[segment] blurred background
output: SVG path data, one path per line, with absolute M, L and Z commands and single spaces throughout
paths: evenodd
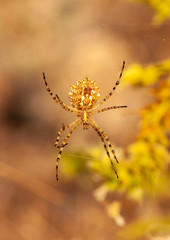
M 169 172 L 170 160 L 169 156 L 170 106 L 170 0 L 145 1 L 107 0 L 80 0 L 22 1 L 18 0 L 8 1 L 0 0 L 0 7 L 0 189 L 0 240 L 12 239 L 17 240 L 44 240 L 48 239 L 53 240 L 118 239 L 170 239 L 170 195 L 169 191 L 170 177 Z M 74 115 L 61 109 L 60 105 L 54 102 L 46 91 L 41 72 L 45 72 L 48 83 L 53 92 L 58 94 L 62 101 L 69 104 L 68 92 L 76 80 L 88 77 L 96 81 L 102 98 L 109 93 L 119 76 L 124 59 L 126 64 L 121 82 L 114 94 L 103 106 L 128 105 L 128 109 L 119 109 L 97 114 L 94 118 L 99 125 L 108 135 L 113 145 L 120 163 L 115 165 L 119 176 L 119 181 L 112 170 L 99 137 L 91 127 L 85 132 L 81 126 L 75 131 L 63 153 L 59 167 L 59 183 L 55 179 L 55 163 L 58 151 L 54 146 L 57 134 L 63 123 L 66 125 L 75 119 Z

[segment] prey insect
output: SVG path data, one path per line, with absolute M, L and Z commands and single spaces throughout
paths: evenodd
M 105 132 L 101 129 L 95 121 L 92 116 L 94 115 L 108 110 L 121 108 L 125 108 L 128 106 L 113 106 L 96 110 L 111 97 L 116 88 L 119 84 L 125 66 L 125 62 L 124 60 L 122 67 L 119 77 L 111 91 L 97 105 L 97 103 L 100 97 L 99 88 L 96 84 L 94 80 L 90 80 L 87 76 L 84 80 L 78 80 L 76 85 L 71 85 L 71 92 L 69 92 L 69 96 L 70 100 L 72 106 L 67 105 L 60 99 L 58 95 L 54 95 L 51 90 L 48 86 L 46 78 L 43 72 L 43 77 L 47 90 L 55 102 L 59 103 L 63 109 L 72 113 L 76 115 L 76 119 L 71 123 L 66 126 L 63 124 L 62 128 L 58 132 L 57 139 L 56 137 L 55 147 L 59 148 L 59 153 L 56 160 L 56 180 L 58 180 L 58 165 L 65 146 L 68 144 L 69 139 L 72 134 L 81 123 L 83 125 L 83 129 L 87 129 L 90 125 L 96 131 L 100 138 L 104 146 L 107 155 L 110 160 L 113 169 L 118 179 L 119 178 L 112 159 L 111 153 L 117 163 L 119 162 L 115 154 L 115 152 L 108 137 Z M 62 133 L 68 129 L 71 129 L 68 133 L 61 144 L 59 145 L 60 138 Z

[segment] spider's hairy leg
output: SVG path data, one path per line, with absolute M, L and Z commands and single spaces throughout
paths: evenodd
M 120 81 L 121 78 L 124 70 L 125 65 L 125 61 L 123 61 L 123 63 L 122 67 L 121 72 L 118 79 L 115 84 L 111 92 L 109 92 L 109 93 L 101 102 L 100 101 L 98 105 L 97 103 L 97 105 L 94 109 L 98 108 L 100 106 L 107 100 L 111 97 L 113 93 L 116 89 L 117 86 L 119 85 Z
M 108 157 L 109 158 L 113 169 L 115 173 L 117 178 L 119 179 L 117 172 L 115 168 L 112 160 L 110 156 L 110 154 L 108 150 L 107 143 L 108 141 L 109 147 L 112 147 L 110 141 L 109 141 L 107 136 L 102 129 L 98 126 L 94 120 L 95 119 L 91 119 L 89 123 L 90 123 L 90 124 L 97 133 L 101 139 L 102 142 L 106 151 L 106 153 Z M 115 153 L 114 151 L 114 156 L 116 160 L 117 164 L 118 163 L 117 159 L 115 155 Z M 113 151 L 115 150 L 111 149 L 112 153 L 113 153 Z
M 56 160 L 56 179 L 58 182 L 58 165 L 63 151 L 65 146 L 66 146 L 69 139 L 72 134 L 78 126 L 79 125 L 81 121 L 80 120 L 76 122 L 74 126 L 67 135 L 63 141 L 61 145 L 60 147 L 59 145 L 59 153 Z
M 71 112 L 75 114 L 77 114 L 77 112 L 74 108 L 69 106 L 61 101 L 58 95 L 56 94 L 55 96 L 49 87 L 48 86 L 47 82 L 44 71 L 43 73 L 43 77 L 45 85 L 47 89 L 47 90 L 52 97 L 55 102 L 59 103 L 62 107 L 64 109 L 67 111 Z
M 127 106 L 125 105 L 123 106 L 113 106 L 105 108 L 92 112 L 91 115 L 92 115 L 102 112 L 113 109 L 123 108 L 127 108 Z
M 92 120 L 91 120 L 96 127 L 102 134 L 104 138 L 106 141 L 106 142 L 108 145 L 114 157 L 116 162 L 119 163 L 119 162 L 115 154 L 115 152 L 108 137 L 104 131 L 100 128 L 94 120 L 93 118 Z
M 58 144 L 62 133 L 66 130 L 71 127 L 75 124 L 77 124 L 75 123 L 79 120 L 76 119 L 76 120 L 66 126 L 64 124 L 62 127 L 58 132 L 56 140 L 54 146 L 57 147 L 58 147 Z

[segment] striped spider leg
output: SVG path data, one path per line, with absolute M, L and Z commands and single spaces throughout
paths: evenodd
M 125 105 L 123 106 L 113 106 L 101 109 L 100 110 L 94 111 L 93 112 L 91 115 L 92 115 L 106 111 L 113 109 L 124 108 L 128 107 Z
M 77 120 L 78 119 L 75 120 L 71 123 L 66 126 L 63 125 L 63 126 L 58 132 L 56 141 L 54 145 L 56 147 L 58 147 L 58 144 L 60 140 L 61 134 L 66 130 L 76 124 Z
M 66 126 L 62 125 L 64 126 L 58 131 L 57 138 L 54 145 L 56 148 L 60 148 L 59 153 L 56 160 L 56 179 L 58 182 L 58 164 L 61 157 L 61 155 L 65 146 L 68 144 L 67 142 L 69 138 L 78 125 L 77 126 L 78 121 L 77 119 L 75 120 L 71 123 Z M 69 133 L 66 137 L 68 138 L 65 138 L 65 139 L 61 145 L 62 146 L 58 146 L 60 139 L 62 133 L 71 127 L 74 126 L 73 131 L 72 129 L 70 133 L 69 131 Z
M 108 157 L 109 158 L 113 169 L 117 177 L 118 178 L 119 178 L 117 172 L 115 168 L 108 149 L 108 146 L 111 151 L 117 163 L 119 163 L 115 154 L 115 151 L 114 151 L 112 146 L 107 135 L 105 133 L 97 124 L 93 118 L 92 117 L 89 119 L 89 123 L 97 133 L 101 139 L 102 142 L 106 151 L 106 153 Z
M 65 146 L 68 144 L 68 141 L 73 132 L 75 131 L 79 124 L 83 124 L 83 129 L 87 129 L 91 125 L 96 132 L 99 136 L 104 146 L 107 155 L 110 160 L 113 169 L 118 179 L 118 175 L 110 155 L 110 151 L 112 153 L 115 160 L 118 164 L 117 156 L 116 158 L 115 152 L 110 142 L 108 137 L 105 133 L 97 124 L 92 117 L 92 115 L 103 112 L 108 110 L 128 107 L 124 105 L 122 106 L 113 106 L 97 110 L 95 110 L 99 107 L 111 97 L 116 88 L 119 84 L 125 66 L 125 62 L 124 60 L 121 72 L 118 79 L 115 84 L 111 92 L 100 102 L 96 106 L 96 104 L 100 97 L 99 91 L 99 87 L 95 85 L 95 81 L 91 80 L 87 77 L 85 79 L 77 81 L 77 85 L 71 85 L 71 92 L 69 92 L 70 101 L 72 106 L 68 106 L 68 105 L 61 101 L 58 95 L 54 95 L 51 90 L 48 86 L 44 72 L 43 77 L 47 90 L 52 97 L 54 101 L 60 104 L 63 109 L 72 113 L 76 115 L 76 120 L 66 126 L 63 126 L 58 132 L 57 138 L 55 143 L 55 147 L 59 148 L 59 153 L 56 160 L 56 178 L 58 181 L 58 164 Z M 62 133 L 71 127 L 71 129 L 65 138 L 60 146 L 58 146 L 60 139 Z
M 76 114 L 77 112 L 75 108 L 74 110 L 74 108 L 69 106 L 61 101 L 58 95 L 56 94 L 55 96 L 53 93 L 50 88 L 49 89 L 46 79 L 45 74 L 43 71 L 43 76 L 44 82 L 46 86 L 47 90 L 55 102 L 59 103 L 62 107 L 64 109 L 67 111 L 69 111 Z
M 125 65 L 125 61 L 123 61 L 122 69 L 118 79 L 115 84 L 112 90 L 113 91 L 110 91 L 108 95 L 107 94 L 101 102 L 98 102 L 100 103 L 96 106 L 95 107 L 93 110 L 99 107 L 112 96 L 113 92 L 115 91 L 117 86 L 119 85 L 120 81 L 121 78 L 124 70 Z
M 62 146 L 57 146 L 59 149 L 59 153 L 56 160 L 56 179 L 58 182 L 58 164 L 60 160 L 62 153 L 64 149 L 64 147 L 69 143 L 67 143 L 69 139 L 72 134 L 76 129 L 80 123 L 81 122 L 79 118 L 78 121 L 77 119 L 74 123 L 74 124 L 75 125 L 71 124 L 67 125 L 70 127 L 72 125 L 73 125 L 73 127 L 67 135 L 63 141 L 61 145 Z

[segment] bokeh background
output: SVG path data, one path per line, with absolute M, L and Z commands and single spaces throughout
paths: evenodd
M 170 1 L 154 1 L 98 0 L 86 1 L 78 0 L 24 1 L 18 0 L 6 1 L 0 0 L 0 7 L 0 240 L 33 240 L 49 240 L 120 239 L 170 239 L 170 234 L 169 151 L 169 126 L 170 118 L 169 114 L 170 90 Z M 85 132 L 80 126 L 72 136 L 60 162 L 59 175 L 59 183 L 55 179 L 55 161 L 58 152 L 53 146 L 59 129 L 64 122 L 65 126 L 74 119 L 74 115 L 65 111 L 51 99 L 45 88 L 41 72 L 45 72 L 50 87 L 64 102 L 69 103 L 68 93 L 72 84 L 78 79 L 82 79 L 87 76 L 94 80 L 100 88 L 101 97 L 105 96 L 111 90 L 121 71 L 123 60 L 127 62 L 121 83 L 114 94 L 104 106 L 121 105 L 128 105 L 127 109 L 114 110 L 96 115 L 95 119 L 108 135 L 114 147 L 119 161 L 119 166 L 115 163 L 120 179 L 116 179 L 99 138 L 92 128 Z

